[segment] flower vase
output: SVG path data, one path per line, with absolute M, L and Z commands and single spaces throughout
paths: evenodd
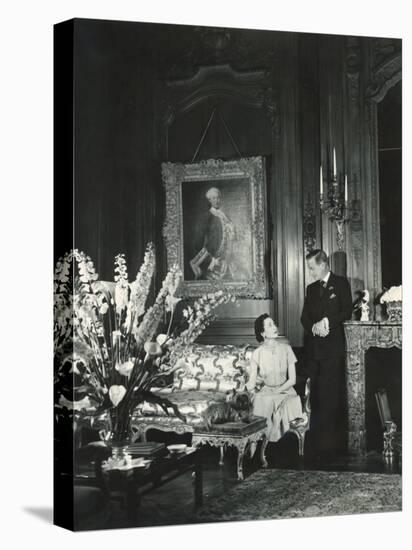
M 127 451 L 129 446 L 127 445 L 123 445 L 115 446 L 113 444 L 111 448 L 112 452 L 111 456 L 108 460 L 108 464 L 113 468 L 121 466 L 127 466 L 130 461 L 130 456 Z
M 110 409 L 110 431 L 106 440 L 106 444 L 111 448 L 112 452 L 111 457 L 107 460 L 109 468 L 116 468 L 120 466 L 127 466 L 130 462 L 130 456 L 127 452 L 130 441 L 130 424 L 131 416 L 128 409 L 120 409 L 116 408 Z
M 402 320 L 402 302 L 400 301 L 391 301 L 393 302 L 388 302 L 386 303 L 386 307 L 388 318 L 387 320 L 390 322 L 401 322 Z

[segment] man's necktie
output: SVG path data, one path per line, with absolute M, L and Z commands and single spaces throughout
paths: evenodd
M 326 281 L 320 281 L 320 297 L 323 297 L 327 284 Z

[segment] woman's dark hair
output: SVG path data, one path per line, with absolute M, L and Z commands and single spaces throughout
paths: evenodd
M 256 338 L 258 342 L 263 342 L 264 340 L 262 333 L 264 330 L 264 323 L 265 319 L 269 318 L 271 316 L 267 313 L 265 313 L 261 315 L 255 320 L 254 326 Z

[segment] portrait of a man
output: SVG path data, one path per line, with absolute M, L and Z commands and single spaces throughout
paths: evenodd
M 225 290 L 239 297 L 266 297 L 268 292 L 267 277 L 265 269 L 265 255 L 267 251 L 266 226 L 266 187 L 264 158 L 260 157 L 252 157 L 225 161 L 218 159 L 211 159 L 197 163 L 184 164 L 176 163 L 162 163 L 162 176 L 166 191 L 166 222 L 163 228 L 169 265 L 178 264 L 184 273 L 180 290 L 183 296 L 197 296 L 223 286 Z
M 199 223 L 193 229 L 193 238 L 187 247 L 190 257 L 190 249 L 196 253 L 189 260 L 190 269 L 187 278 L 198 280 L 239 281 L 246 280 L 250 275 L 251 257 L 248 264 L 247 251 L 244 247 L 250 246 L 250 234 L 245 230 L 246 214 L 238 211 L 236 216 L 238 222 L 243 222 L 243 224 L 235 223 L 229 215 L 226 206 L 223 202 L 222 192 L 219 187 L 212 186 L 208 188 L 204 196 L 208 204 L 208 210 L 206 215 L 201 216 Z M 189 240 L 189 236 L 192 231 L 190 227 L 184 233 Z M 243 187 L 242 182 L 238 182 L 237 191 Z

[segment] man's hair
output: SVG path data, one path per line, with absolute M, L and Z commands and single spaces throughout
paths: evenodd
M 211 192 L 215 192 L 219 194 L 219 196 L 221 196 L 221 192 L 218 188 L 214 187 L 210 187 L 207 192 L 205 194 L 205 198 L 206 196 L 207 200 L 210 200 L 210 195 L 213 193 Z
M 256 338 L 258 342 L 263 342 L 264 340 L 262 333 L 264 330 L 264 323 L 265 319 L 269 318 L 271 316 L 267 313 L 265 313 L 261 315 L 255 320 L 254 326 Z
M 315 258 L 315 260 L 316 264 L 325 263 L 329 266 L 329 259 L 327 255 L 323 250 L 319 249 L 315 249 L 311 251 L 306 255 L 306 260 L 311 260 L 309 259 Z

